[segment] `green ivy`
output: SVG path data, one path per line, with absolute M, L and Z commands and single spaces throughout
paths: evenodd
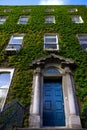
M 33 60 L 37 59 L 46 55 L 50 54 L 50 52 L 43 52 L 44 33 L 58 33 L 59 35 L 59 42 L 60 50 L 57 54 L 74 60 L 75 61 L 77 66 L 74 75 L 75 82 L 76 88 L 76 93 L 78 97 L 80 104 L 81 111 L 83 111 L 87 106 L 87 56 L 87 52 L 82 50 L 77 38 L 76 39 L 76 34 L 83 33 L 87 33 L 87 8 L 84 6 L 0 6 L 0 15 L 8 16 L 8 17 L 6 21 L 3 25 L 0 25 L 0 66 L 7 67 L 14 67 L 15 71 L 11 86 L 10 87 L 9 97 L 7 103 L 10 102 L 16 98 L 18 98 L 22 104 L 23 103 L 25 105 L 27 112 L 26 114 L 25 112 L 25 118 L 26 116 L 24 123 L 25 127 L 27 125 L 28 115 L 29 107 L 31 99 L 32 87 L 33 75 L 33 71 L 29 67 Z M 23 33 L 25 34 L 23 42 L 23 47 L 18 54 L 8 56 L 5 52 L 5 48 L 8 43 L 10 39 L 11 35 L 15 34 L 13 33 Z M 30 17 L 28 23 L 25 25 L 19 25 L 17 24 L 18 20 L 21 15 L 31 16 Z M 71 17 L 73 15 L 81 15 L 84 21 L 84 23 L 80 24 L 76 24 L 72 22 Z M 47 16 L 48 15 L 54 15 L 56 20 L 56 24 L 46 24 L 45 21 L 45 16 Z M 70 8 L 74 8 L 74 7 L 78 9 L 78 12 L 71 13 L 67 10 Z M 54 12 L 46 12 L 45 9 L 49 7 L 50 8 L 54 8 Z M 10 8 L 12 12 L 3 12 L 4 8 Z M 29 12 L 23 12 L 23 8 L 28 8 L 32 10 Z

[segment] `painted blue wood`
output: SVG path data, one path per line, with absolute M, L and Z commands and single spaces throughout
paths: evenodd
M 43 104 L 43 126 L 65 126 L 65 119 L 64 106 L 63 95 L 62 90 L 62 86 L 61 82 L 58 82 L 52 81 L 50 82 L 44 82 L 44 89 Z

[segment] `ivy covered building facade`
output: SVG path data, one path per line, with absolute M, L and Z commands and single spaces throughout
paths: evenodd
M 6 105 L 11 103 L 13 100 L 18 99 L 25 107 L 25 111 L 23 123 L 23 127 L 40 128 L 46 127 L 66 128 L 78 128 L 87 127 L 86 111 L 83 115 L 83 113 L 87 107 L 87 46 L 87 6 L 0 6 L 0 109 L 2 113 Z

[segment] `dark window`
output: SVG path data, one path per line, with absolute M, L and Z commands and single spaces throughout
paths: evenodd
M 80 43 L 83 50 L 87 49 L 87 34 L 81 34 L 83 35 L 79 34 L 78 33 L 78 37 L 79 43 Z

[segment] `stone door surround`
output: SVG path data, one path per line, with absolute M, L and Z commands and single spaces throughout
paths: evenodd
M 43 83 L 45 75 L 44 72 L 47 68 L 53 67 L 59 70 L 60 72 L 61 73 L 56 76 L 59 78 L 61 77 L 62 79 L 62 87 L 64 99 L 64 103 L 65 117 L 66 126 L 61 128 L 81 128 L 81 124 L 80 120 L 78 107 L 75 92 L 75 88 L 73 78 L 72 72 L 75 67 L 75 65 L 74 61 L 71 60 L 54 54 L 50 54 L 50 55 L 41 58 L 32 62 L 31 68 L 34 69 L 33 79 L 32 92 L 32 98 L 30 108 L 29 125 L 30 127 L 34 128 L 38 128 L 43 127 Z M 56 128 L 59 128 L 57 125 Z

